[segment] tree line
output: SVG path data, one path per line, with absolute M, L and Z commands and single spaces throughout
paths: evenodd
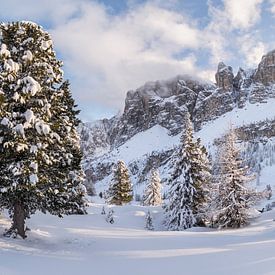
M 164 224 L 168 230 L 183 230 L 195 226 L 208 226 L 220 228 L 238 228 L 248 224 L 250 218 L 249 211 L 253 204 L 254 204 L 262 198 L 262 194 L 257 192 L 248 186 L 254 178 L 245 164 L 241 157 L 240 149 L 237 147 L 234 129 L 230 129 L 217 149 L 216 159 L 214 165 L 210 161 L 206 148 L 201 143 L 200 138 L 195 138 L 193 129 L 189 114 L 186 115 L 184 130 L 181 137 L 179 150 L 176 152 L 177 156 L 177 161 L 168 183 L 168 192 L 163 203 L 161 195 L 161 181 L 158 173 L 156 169 L 151 170 L 151 176 L 145 189 L 142 201 L 144 205 L 163 205 L 165 215 Z M 110 204 L 122 205 L 131 201 L 133 197 L 133 193 L 129 173 L 124 161 L 119 160 L 116 166 L 113 177 L 106 195 L 107 202 Z M 147 213 L 148 219 L 151 219 L 150 213 Z

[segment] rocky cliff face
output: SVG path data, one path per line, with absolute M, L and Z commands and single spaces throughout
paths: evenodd
M 183 129 L 183 122 L 186 112 L 190 113 L 196 132 L 204 128 L 207 123 L 213 122 L 227 113 L 242 108 L 246 108 L 246 104 L 263 104 L 268 100 L 275 97 L 275 50 L 263 57 L 257 69 L 253 70 L 244 70 L 240 68 L 235 77 L 231 67 L 219 62 L 216 76 L 216 84 L 210 83 L 188 76 L 179 76 L 166 81 L 159 81 L 147 83 L 138 89 L 129 91 L 126 96 L 124 113 L 119 117 L 115 117 L 109 120 L 105 119 L 92 124 L 83 124 L 79 130 L 81 136 L 85 170 L 90 170 L 89 174 L 94 182 L 106 180 L 111 173 L 113 164 L 119 156 L 117 153 L 122 146 L 126 146 L 137 135 L 157 125 L 167 129 L 168 135 L 172 138 L 180 134 Z M 137 160 L 132 156 L 133 161 L 127 161 L 135 182 L 141 184 L 152 167 L 160 167 L 164 171 L 169 170 L 169 162 L 173 156 L 176 144 L 174 146 L 160 151 L 153 151 Z M 245 142 L 255 139 L 255 131 L 260 132 L 263 137 L 268 130 L 268 135 L 273 137 L 274 132 L 267 127 L 263 130 L 250 126 L 243 125 L 239 135 Z M 269 123 L 273 126 L 273 120 Z
M 218 69 L 216 74 L 215 75 L 216 82 L 218 87 L 219 88 L 225 91 L 229 91 L 233 89 L 233 78 L 234 80 L 233 70 L 231 66 L 227 66 L 222 62 L 221 61 L 218 65 Z
M 275 82 L 275 50 L 274 50 L 263 56 L 261 61 L 259 65 L 258 66 L 256 73 L 255 71 L 254 79 L 255 81 L 264 84 L 262 85 L 267 85 L 271 84 Z

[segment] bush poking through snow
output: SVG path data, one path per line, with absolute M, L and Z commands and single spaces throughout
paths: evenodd
M 113 217 L 114 213 L 114 210 L 112 209 L 110 210 L 109 210 L 107 215 L 106 218 L 106 222 L 113 224 L 114 222 L 114 215 Z
M 265 195 L 266 196 L 267 200 L 270 200 L 272 196 L 272 189 L 270 184 L 268 184 L 267 186 L 266 184 Z
M 148 230 L 154 230 L 153 221 L 150 211 L 148 209 L 148 211 L 145 217 L 145 228 Z

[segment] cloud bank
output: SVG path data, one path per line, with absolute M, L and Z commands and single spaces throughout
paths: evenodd
M 127 3 L 128 8 L 118 12 L 113 11 L 105 4 L 100 1 L 78 0 L 49 0 L 45 1 L 25 0 L 24 5 L 18 0 L 12 0 L 1 4 L 0 16 L 3 21 L 12 20 L 32 20 L 44 25 L 50 32 L 54 40 L 54 45 L 65 65 L 65 73 L 71 79 L 73 93 L 82 110 L 82 117 L 87 120 L 104 116 L 109 113 L 123 108 L 123 103 L 127 90 L 136 88 L 146 81 L 169 78 L 179 74 L 195 74 L 201 77 L 213 80 L 217 62 L 223 60 L 230 63 L 243 57 L 243 62 L 249 66 L 255 66 L 259 61 L 263 53 L 267 51 L 274 41 L 264 42 L 257 27 L 261 21 L 264 0 L 240 0 L 208 1 L 208 8 L 202 17 L 192 17 L 188 10 L 179 9 L 181 1 L 149 1 L 137 2 L 132 0 Z M 269 0 L 269 14 L 274 13 L 275 1 Z

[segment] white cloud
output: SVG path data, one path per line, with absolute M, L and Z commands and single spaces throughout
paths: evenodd
M 238 51 L 241 51 L 245 55 L 244 59 L 248 62 L 247 66 L 255 65 L 259 55 L 266 49 L 263 43 L 251 38 L 253 33 L 256 32 L 251 28 L 261 19 L 261 5 L 264 0 L 223 0 L 223 6 L 218 6 L 210 0 L 208 2 L 208 11 L 211 19 L 205 30 L 204 40 L 207 43 L 211 53 L 210 61 L 213 65 L 222 60 L 226 62 L 232 60 Z
M 65 63 L 70 70 L 78 80 L 78 91 L 77 96 L 80 101 L 87 100 L 94 100 L 101 103 L 119 107 L 123 104 L 126 91 L 141 85 L 146 81 L 164 78 L 168 78 L 181 73 L 194 73 L 196 60 L 193 54 L 180 58 L 174 58 L 184 49 L 197 49 L 200 45 L 199 32 L 196 28 L 189 24 L 183 15 L 159 7 L 149 3 L 142 5 L 122 16 L 116 17 L 109 15 L 102 6 L 91 2 L 82 6 L 81 16 L 58 26 L 51 31 L 54 38 L 55 44 L 65 57 Z
M 78 13 L 83 3 L 88 2 L 88 0 L 82 0 L 78 1 L 72 0 L 40 0 L 39 3 L 35 0 L 26 0 L 22 1 L 18 0 L 11 0 L 7 1 L 1 1 L 0 18 L 11 18 L 13 21 L 15 17 L 17 21 L 18 20 L 25 20 L 40 21 L 51 22 L 55 24 L 63 23 L 70 19 L 74 15 Z
M 228 18 L 228 19 L 231 24 L 232 28 L 239 29 L 247 29 L 251 27 L 258 22 L 261 16 L 261 5 L 263 2 L 263 0 L 224 0 L 224 9 L 225 13 Z
M 275 0 L 269 0 L 270 7 L 270 11 L 275 17 Z
M 209 49 L 211 54 L 210 59 L 211 65 L 215 65 L 222 60 L 226 62 L 229 58 L 229 53 L 226 49 L 227 41 L 226 37 L 227 37 L 230 30 L 224 26 L 228 26 L 228 22 L 226 16 L 224 15 L 224 11 L 215 6 L 210 0 L 208 3 L 208 12 L 211 19 L 209 23 L 206 27 L 203 34 L 203 40 L 205 44 Z
M 245 62 L 247 66 L 254 67 L 258 65 L 261 60 L 262 56 L 267 52 L 267 49 L 265 45 L 261 40 L 260 42 L 256 34 L 246 34 L 238 39 L 238 43 L 240 47 L 240 50 L 245 59 Z
M 257 36 L 253 36 L 253 28 L 261 17 L 261 4 L 264 0 L 223 0 L 221 6 L 215 6 L 212 1 L 208 0 L 208 7 L 209 17 L 204 26 L 198 24 L 199 18 L 189 18 L 188 11 L 174 9 L 180 0 L 153 0 L 147 1 L 142 4 L 135 0 L 128 0 L 128 9 L 118 14 L 111 13 L 100 1 L 84 0 L 42 0 L 38 2 L 34 0 L 25 0 L 23 4 L 21 0 L 10 0 L 1 2 L 0 18 L 15 20 L 30 20 L 37 21 L 43 24 L 47 22 L 54 41 L 54 45 L 64 62 L 67 75 L 71 78 L 73 93 L 81 107 L 85 109 L 81 114 L 87 117 L 89 113 L 86 105 L 97 106 L 98 110 L 109 108 L 122 108 L 126 92 L 130 89 L 134 89 L 148 81 L 169 78 L 179 74 L 190 73 L 213 80 L 217 63 L 222 60 L 229 63 L 234 59 L 237 52 L 243 53 L 249 66 L 255 64 L 266 47 Z M 209 54 L 204 60 L 200 60 L 202 52 Z M 268 0 L 273 4 L 275 10 L 275 0 Z

